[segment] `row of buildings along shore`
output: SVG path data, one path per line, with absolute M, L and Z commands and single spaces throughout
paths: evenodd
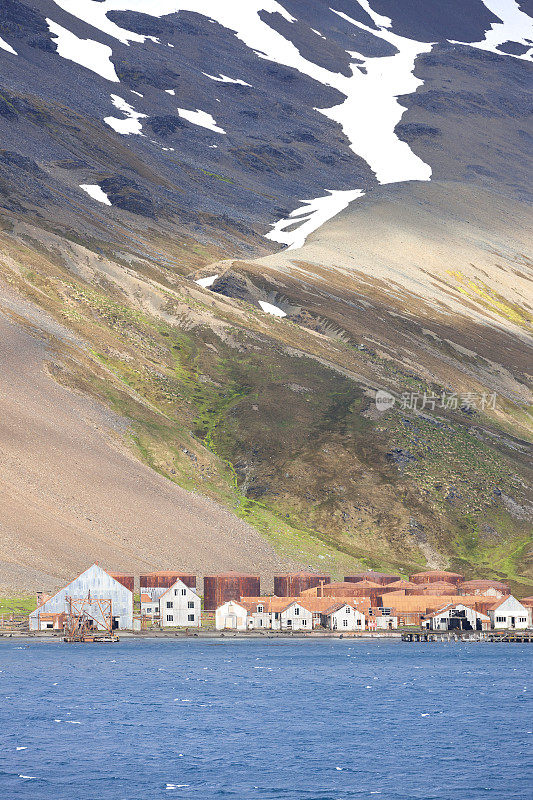
M 29 616 L 29 630 L 62 630 L 71 624 L 73 613 L 82 617 L 85 627 L 96 631 L 141 630 L 153 627 L 168 628 L 194 628 L 210 625 L 221 631 L 273 630 L 302 632 L 323 629 L 341 631 L 390 630 L 405 626 L 416 626 L 432 630 L 453 630 L 524 629 L 532 627 L 533 596 L 517 601 L 504 582 L 483 579 L 467 580 L 457 573 L 435 570 L 416 573 L 406 579 L 396 575 L 370 571 L 347 575 L 343 581 L 332 581 L 330 576 L 307 572 L 281 574 L 274 577 L 274 595 L 261 595 L 259 576 L 233 573 L 204 576 L 203 599 L 196 591 L 196 575 L 170 570 L 147 573 L 139 577 L 139 600 L 134 602 L 135 578 L 131 575 L 107 571 L 97 564 L 93 565 L 52 596 L 38 592 L 37 607 Z

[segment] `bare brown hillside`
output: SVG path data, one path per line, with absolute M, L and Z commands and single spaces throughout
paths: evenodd
M 260 533 L 209 499 L 183 490 L 134 458 L 123 443 L 129 422 L 88 397 L 60 385 L 49 375 L 49 365 L 57 361 L 50 343 L 58 336 L 81 348 L 84 344 L 38 309 L 8 293 L 0 293 L 0 305 L 8 314 L 0 313 L 1 386 L 0 391 L 0 586 L 2 590 L 52 588 L 97 560 L 107 568 L 138 572 L 147 568 L 182 567 L 199 574 L 205 571 L 234 569 L 259 571 L 265 578 L 289 561 L 278 556 Z M 33 332 L 15 321 L 14 312 L 33 325 Z

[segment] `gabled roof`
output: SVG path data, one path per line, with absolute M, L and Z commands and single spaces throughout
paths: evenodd
M 461 607 L 464 608 L 471 608 L 470 606 L 466 606 L 460 602 L 454 603 L 449 603 L 444 606 L 438 610 L 428 614 L 423 615 L 427 618 L 434 618 L 447 611 L 452 609 Z M 478 616 L 483 617 L 487 620 L 489 619 L 486 615 L 476 609 L 472 609 Z
M 322 614 L 328 616 L 335 613 L 345 607 L 349 607 L 353 610 L 363 613 L 356 605 L 349 601 L 337 601 L 336 603 L 323 611 L 322 610 Z M 329 600 L 332 598 L 326 598 Z
M 492 605 L 488 606 L 488 611 L 495 611 L 503 604 L 508 600 L 512 599 L 521 605 L 523 605 L 513 596 L 509 594 L 495 601 Z
M 195 590 L 188 586 L 180 579 L 178 579 L 169 587 L 161 594 L 159 598 L 160 600 L 164 598 L 166 594 L 172 591 L 178 587 L 180 588 L 184 588 L 196 595 Z
M 142 593 L 140 596 L 140 602 L 143 603 L 156 603 L 159 601 L 157 600 L 152 600 L 151 596 L 148 594 Z

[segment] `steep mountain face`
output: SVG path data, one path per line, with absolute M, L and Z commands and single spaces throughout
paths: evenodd
M 531 576 L 530 430 L 531 272 L 528 238 L 531 135 L 530 96 L 533 28 L 526 3 L 509 0 L 427 3 L 402 0 L 344 0 L 333 5 L 297 0 L 218 3 L 214 0 L 5 0 L 0 13 L 0 305 L 6 332 L 5 368 L 21 404 L 4 403 L 4 425 L 30 427 L 36 357 L 26 360 L 27 336 L 46 336 L 46 381 L 35 381 L 44 415 L 30 437 L 7 446 L 1 480 L 10 490 L 10 516 L 0 548 L 0 584 L 27 588 L 80 566 L 91 546 L 114 566 L 161 565 L 193 559 L 195 568 L 257 565 L 265 574 L 279 563 L 326 564 L 334 572 L 355 564 L 406 569 L 419 565 L 450 565 L 469 574 L 506 577 L 522 588 Z M 52 525 L 49 484 L 39 479 L 31 514 L 25 513 L 35 468 L 58 437 L 54 406 L 70 388 L 76 401 L 63 421 L 100 469 L 99 483 L 133 500 L 131 481 L 123 481 L 113 446 L 90 438 L 91 414 L 99 414 L 144 465 L 131 466 L 146 484 L 135 532 L 111 503 L 95 528 L 84 523 L 74 537 L 78 507 L 91 519 L 104 495 L 94 493 L 81 501 L 80 477 L 50 457 L 56 502 L 69 516 Z M 199 492 L 184 523 L 166 526 L 161 551 L 153 540 L 154 507 L 187 509 L 180 487 Z M 95 400 L 113 410 L 83 412 Z M 248 521 L 227 525 L 228 511 Z M 25 491 L 13 491 L 23 467 Z M 18 357 L 20 384 L 12 376 Z

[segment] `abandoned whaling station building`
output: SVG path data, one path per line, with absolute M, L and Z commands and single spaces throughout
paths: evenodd
M 108 625 L 114 629 L 133 629 L 133 591 L 95 563 L 70 583 L 40 605 L 29 616 L 29 630 L 62 629 L 73 605 L 83 602 L 85 613 L 89 614 L 92 626 L 97 630 L 106 630 Z M 105 613 L 101 601 L 107 601 Z M 109 612 L 111 619 L 104 618 Z
M 140 599 L 141 605 L 141 616 L 157 623 L 162 627 L 199 627 L 201 623 L 201 599 L 194 589 L 184 583 L 181 579 L 177 579 L 170 587 L 162 589 L 162 593 L 157 596 L 152 597 L 147 593 L 141 593 Z
M 274 580 L 280 595 L 260 596 L 260 576 L 232 572 L 204 577 L 204 613 L 201 598 L 196 591 L 196 576 L 178 569 L 147 573 L 140 576 L 140 604 L 134 614 L 134 576 L 105 570 L 94 564 L 53 596 L 38 593 L 38 608 L 29 615 L 29 630 L 69 630 L 75 618 L 84 619 L 92 631 L 142 630 L 152 626 L 163 628 L 199 628 L 203 621 L 219 630 L 264 630 L 306 632 L 325 630 L 350 632 L 388 630 L 406 626 L 415 626 L 434 631 L 480 631 L 530 628 L 532 624 L 533 599 L 526 597 L 522 603 L 510 595 L 509 587 L 500 581 L 481 579 L 466 581 L 457 573 L 431 570 L 411 575 L 409 580 L 389 573 L 365 572 L 346 576 L 344 581 L 331 581 L 330 576 L 304 572 L 275 575 Z

